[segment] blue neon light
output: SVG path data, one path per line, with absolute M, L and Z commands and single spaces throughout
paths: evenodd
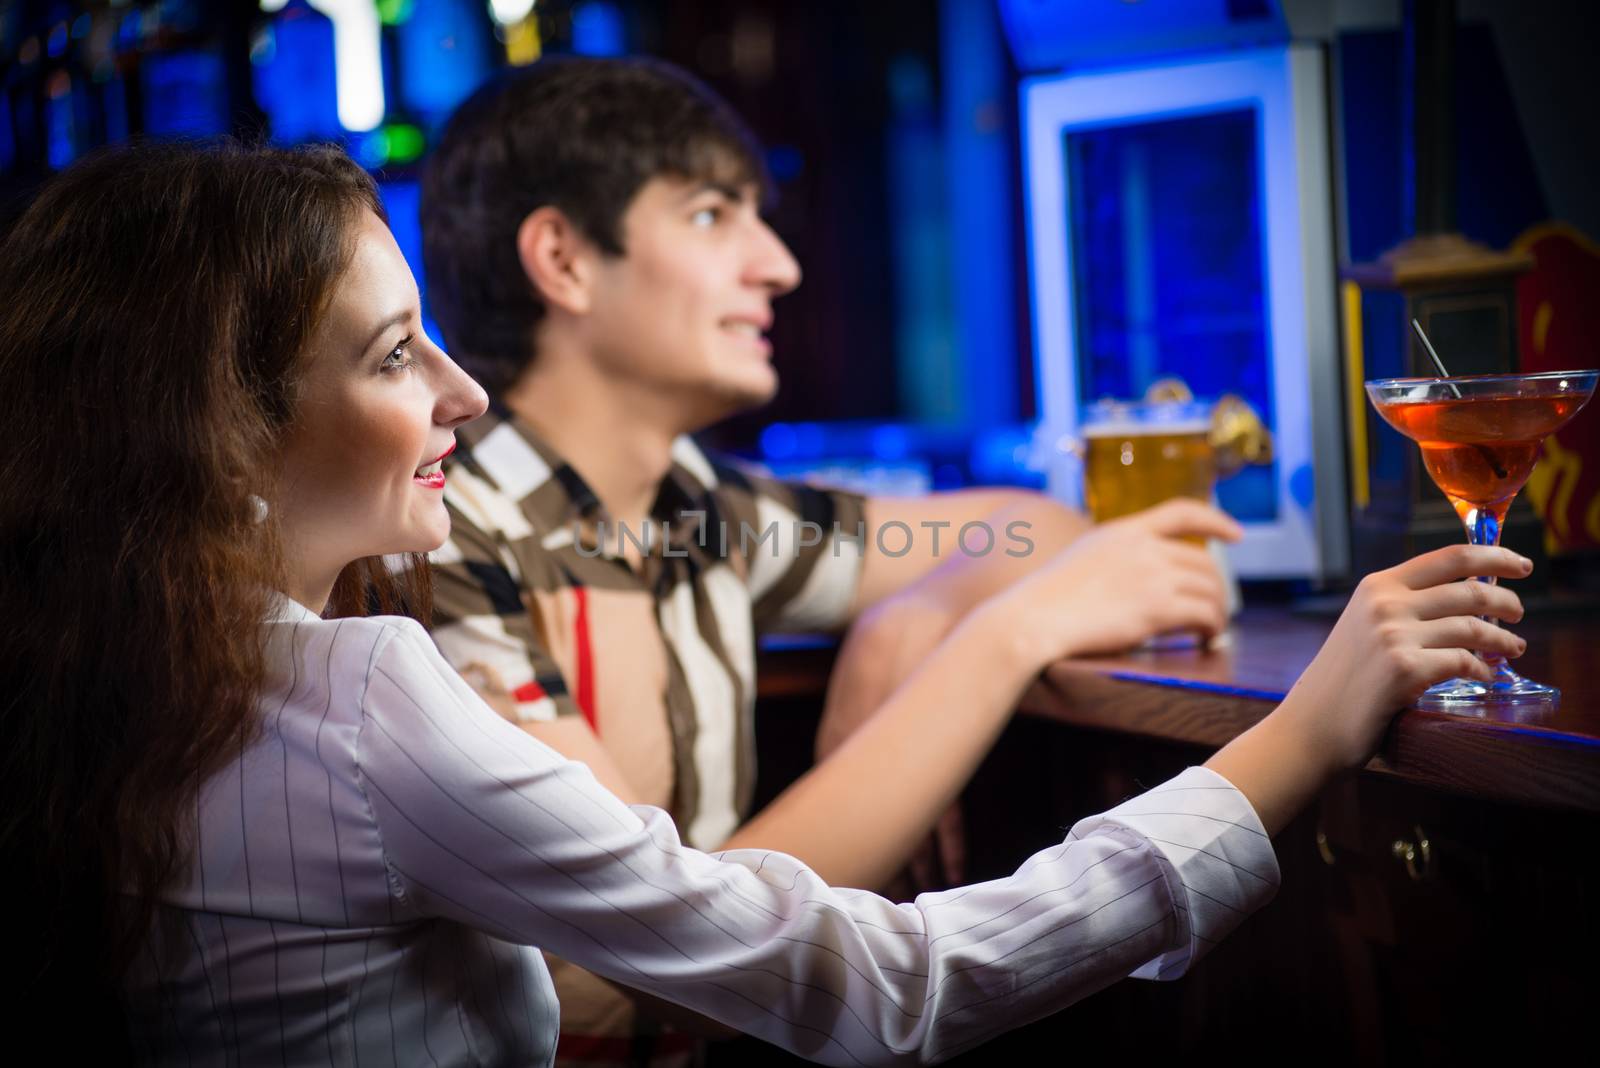
M 608 0 L 589 0 L 574 7 L 571 18 L 572 32 L 572 49 L 576 54 L 599 57 L 613 57 L 623 55 L 626 50 L 625 24 L 619 7 Z
M 272 139 L 281 145 L 320 140 L 336 140 L 343 134 L 338 120 L 332 23 L 325 16 L 297 3 L 279 12 L 252 51 L 253 81 L 257 101 L 267 115 Z
M 157 136 L 209 136 L 223 133 L 228 129 L 226 76 L 223 62 L 218 52 L 207 50 L 150 53 L 140 64 L 144 95 L 144 128 L 147 133 Z
M 74 120 L 71 95 L 64 94 L 49 98 L 46 106 L 47 156 L 50 167 L 57 170 L 65 168 L 76 158 L 77 153 L 75 141 Z
M 11 104 L 8 94 L 0 93 L 0 172 L 8 171 L 14 165 L 16 152 L 11 113 Z
M 419 210 L 420 186 L 416 180 L 380 181 L 379 190 L 395 241 L 411 270 L 423 299 L 423 328 L 426 335 L 437 342 L 442 337 L 428 312 L 426 280 L 423 269 L 422 244 Z
M 433 0 L 416 5 L 410 18 L 397 27 L 400 57 L 400 94 L 402 101 L 430 126 L 441 123 L 490 74 L 491 64 L 482 3 L 473 4 L 467 0 Z
M 956 340 L 960 421 L 970 428 L 1015 422 L 1022 414 L 1019 402 L 1019 335 L 1016 312 L 1013 149 L 1007 101 L 1013 88 L 997 14 L 991 0 L 943 0 L 940 6 L 944 151 L 952 305 Z

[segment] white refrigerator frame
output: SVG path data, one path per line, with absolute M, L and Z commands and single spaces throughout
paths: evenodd
M 1247 523 L 1244 541 L 1230 549 L 1231 564 L 1243 578 L 1323 578 L 1342 574 L 1348 568 L 1348 536 L 1327 107 L 1323 52 L 1316 46 L 1282 45 L 1130 69 L 1038 76 L 1022 81 L 1021 98 L 1031 309 L 1038 397 L 1050 492 L 1066 501 L 1081 499 L 1081 470 L 1063 445 L 1076 439 L 1079 406 L 1072 256 L 1065 138 L 1070 132 L 1250 108 L 1256 113 L 1268 354 L 1274 410 L 1278 515 L 1273 521 Z

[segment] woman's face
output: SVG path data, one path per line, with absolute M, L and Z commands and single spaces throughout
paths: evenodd
M 293 420 L 285 439 L 280 500 L 268 502 L 281 526 L 299 589 L 290 592 L 319 609 L 340 569 L 358 557 L 433 550 L 444 542 L 450 529 L 439 462 L 454 446 L 454 428 L 483 413 L 487 403 L 484 391 L 423 334 L 416 284 L 388 228 L 374 215 L 363 211 L 356 227 L 354 256 L 347 271 L 335 284 L 327 314 L 312 340 Z

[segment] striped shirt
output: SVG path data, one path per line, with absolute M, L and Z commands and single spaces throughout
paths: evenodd
M 649 517 L 652 527 L 625 538 L 581 476 L 528 426 L 502 409 L 459 430 L 444 496 L 452 514 L 452 539 L 432 555 L 435 580 L 434 638 L 448 659 L 463 671 L 485 666 L 513 693 L 521 720 L 583 715 L 640 800 L 668 810 L 685 841 L 703 850 L 718 847 L 748 817 L 756 775 L 753 728 L 755 636 L 759 630 L 842 628 L 858 583 L 862 554 L 844 535 L 864 532 L 864 501 L 854 494 L 779 481 L 705 457 L 687 436 L 678 440 Z M 623 993 L 567 961 L 548 960 L 565 1013 L 560 1059 L 591 1067 L 644 1061 L 661 1068 L 687 1063 L 693 1043 L 681 1034 L 659 1032 Z M 638 570 L 623 555 L 625 546 L 639 553 Z
M 706 458 L 687 436 L 678 440 L 645 530 L 622 533 L 577 472 L 518 419 L 497 413 L 462 428 L 444 496 L 453 518 L 451 539 L 431 556 L 435 578 L 434 637 L 446 657 L 460 669 L 486 665 L 514 695 L 521 719 L 584 715 L 640 799 L 670 812 L 686 842 L 703 849 L 718 846 L 747 818 L 755 784 L 753 724 L 755 635 L 763 631 L 836 629 L 845 625 L 861 571 L 862 498 L 856 494 L 779 481 Z M 622 547 L 646 543 L 637 571 L 622 556 Z
M 684 845 L 664 811 L 619 803 L 586 771 L 497 716 L 445 662 L 418 623 L 393 617 L 326 621 L 289 602 L 268 626 L 269 671 L 258 738 L 201 789 L 188 875 L 169 890 L 126 986 L 130 1031 L 146 1064 L 549 1064 L 554 1052 L 559 1010 L 538 946 L 826 1064 L 855 1065 L 938 1060 L 972 1048 L 994 1034 L 1060 1008 L 1126 974 L 1173 979 L 1276 890 L 1276 855 L 1248 801 L 1222 777 L 1198 767 L 1104 814 L 1078 822 L 1064 841 L 1035 854 L 1012 877 L 893 904 L 867 892 L 830 888 L 794 858 L 758 849 L 706 855 Z

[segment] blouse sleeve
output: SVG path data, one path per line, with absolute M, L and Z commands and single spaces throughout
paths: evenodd
M 624 805 L 598 785 L 590 773 L 496 716 L 443 661 L 419 625 L 394 623 L 368 677 L 356 760 L 400 904 L 413 917 L 445 917 L 507 940 L 542 947 L 609 978 L 674 1001 L 820 1062 L 843 1065 L 930 1062 L 951 1057 L 1007 1029 L 1053 1012 L 1131 973 L 1172 979 L 1273 894 L 1280 876 L 1270 842 L 1244 796 L 1214 772 L 1197 767 L 1107 813 L 1078 823 L 1065 840 L 1032 856 L 1010 877 L 893 904 L 868 892 L 830 887 L 797 860 L 773 851 L 737 850 L 709 856 L 682 845 L 669 818 L 656 808 Z

